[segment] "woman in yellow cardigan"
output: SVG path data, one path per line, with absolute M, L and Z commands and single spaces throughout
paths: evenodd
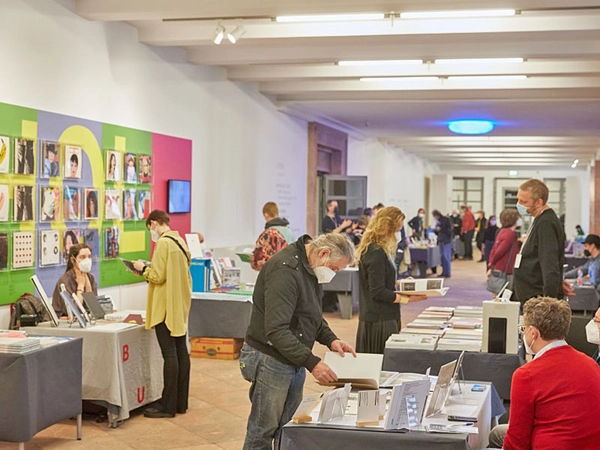
M 164 386 L 160 406 L 145 409 L 144 416 L 154 418 L 174 417 L 176 413 L 182 414 L 186 412 L 188 404 L 190 369 L 190 359 L 187 347 L 186 337 L 191 300 L 192 284 L 190 270 L 191 255 L 184 241 L 177 232 L 170 229 L 170 218 L 163 210 L 153 210 L 147 218 L 146 225 L 150 231 L 152 240 L 156 243 L 150 266 L 141 261 L 134 262 L 135 269 L 140 271 L 149 283 L 146 318 L 146 329 L 154 328 L 164 361 Z

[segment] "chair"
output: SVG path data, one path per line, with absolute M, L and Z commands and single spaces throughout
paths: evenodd
M 592 318 L 592 315 L 573 315 L 570 328 L 566 340 L 573 348 L 584 353 L 589 356 L 592 357 L 598 349 L 597 345 L 587 342 L 585 327 Z

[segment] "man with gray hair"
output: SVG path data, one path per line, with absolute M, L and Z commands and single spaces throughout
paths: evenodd
M 330 282 L 337 272 L 354 262 L 354 245 L 343 235 L 329 232 L 314 239 L 307 235 L 272 256 L 264 265 L 258 277 L 253 296 L 253 310 L 244 345 L 241 351 L 240 366 L 243 378 L 252 383 L 250 390 L 251 410 L 248 420 L 244 450 L 271 449 L 273 438 L 277 449 L 282 426 L 290 420 L 301 401 L 306 368 L 318 382 L 330 382 L 338 380 L 336 374 L 318 357 L 312 353 L 313 343 L 317 341 L 343 356 L 347 352 L 356 355 L 352 346 L 336 337 L 322 316 L 321 302 L 322 290 L 320 284 Z

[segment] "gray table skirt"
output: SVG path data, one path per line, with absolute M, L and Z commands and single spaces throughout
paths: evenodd
M 492 382 L 501 399 L 509 399 L 512 375 L 516 369 L 523 365 L 524 361 L 520 355 L 466 352 L 463 362 L 463 372 L 466 380 L 487 381 Z M 460 351 L 438 351 L 403 349 L 385 349 L 383 365 L 383 370 L 388 371 L 423 373 L 431 366 L 431 375 L 437 375 L 441 366 L 459 357 Z
M 82 339 L 75 339 L 23 355 L 0 353 L 0 441 L 27 442 L 38 432 L 58 422 L 81 414 L 82 402 Z
M 188 331 L 190 337 L 234 338 L 245 338 L 246 332 L 249 324 L 252 311 L 252 302 L 217 300 L 192 299 L 189 318 Z
M 598 294 L 595 288 L 590 285 L 586 285 L 580 286 L 574 285 L 575 296 L 569 298 L 569 305 L 573 311 L 589 311 L 593 314 L 597 310 L 599 306 Z

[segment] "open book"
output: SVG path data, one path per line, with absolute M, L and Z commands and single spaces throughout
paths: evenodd
M 343 358 L 336 352 L 329 352 L 325 354 L 324 362 L 337 374 L 338 382 L 324 383 L 318 383 L 325 386 L 343 386 L 347 383 L 351 383 L 353 387 L 367 389 L 378 389 L 381 369 L 384 355 L 378 354 L 357 353 L 356 359 L 348 352 Z
M 253 248 L 246 248 L 242 251 L 236 253 L 240 258 L 242 262 L 250 263 L 251 262 L 251 258 L 253 255 Z
M 140 276 L 144 275 L 134 267 L 133 262 L 133 261 L 126 260 L 122 258 L 119 258 L 124 265 L 126 266 L 127 270 L 135 275 Z M 150 262 L 146 261 L 143 262 L 147 265 L 150 265 Z
M 400 280 L 397 292 L 401 293 L 403 295 L 424 295 L 432 297 L 439 296 L 443 296 L 447 293 L 448 289 L 443 287 L 444 279 L 442 278 L 430 278 L 428 279 L 408 279 Z

